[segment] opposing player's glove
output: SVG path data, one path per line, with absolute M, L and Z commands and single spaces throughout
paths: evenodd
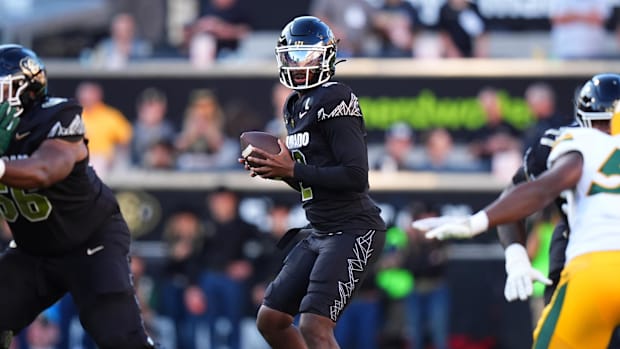
M 11 107 L 7 101 L 0 103 L 0 155 L 3 155 L 6 151 L 21 119 L 18 117 L 21 113 L 20 109 L 15 107 Z
M 415 221 L 412 224 L 413 228 L 426 232 L 425 236 L 430 239 L 435 238 L 441 240 L 452 238 L 457 238 L 461 239 L 470 238 L 487 230 L 488 226 L 488 217 L 484 211 L 481 211 L 469 217 L 444 216 L 438 217 L 433 217 Z
M 510 302 L 517 299 L 525 300 L 532 295 L 533 289 L 533 281 L 538 281 L 546 285 L 551 285 L 552 281 L 546 277 L 539 271 L 532 267 L 526 251 L 522 244 L 514 243 L 505 248 L 506 265 L 505 265 L 507 276 L 504 293 L 505 299 Z

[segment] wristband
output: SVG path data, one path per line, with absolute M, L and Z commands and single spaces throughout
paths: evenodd
M 481 233 L 487 230 L 488 228 L 489 220 L 487 215 L 485 211 L 483 210 L 482 210 L 470 217 L 470 221 L 469 221 L 472 231 L 476 234 Z
M 0 179 L 2 178 L 5 173 L 6 169 L 6 163 L 4 159 L 0 159 Z

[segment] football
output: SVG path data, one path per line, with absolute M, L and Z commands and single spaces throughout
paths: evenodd
M 254 148 L 260 148 L 269 153 L 274 154 L 278 154 L 281 150 L 278 142 L 278 138 L 269 133 L 260 131 L 245 131 L 240 136 L 240 146 L 242 158 L 247 159 L 250 155 L 259 158 L 265 158 L 254 152 Z M 255 167 L 252 163 L 248 163 L 251 167 Z

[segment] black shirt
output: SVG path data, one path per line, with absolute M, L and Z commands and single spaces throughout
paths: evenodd
M 485 32 L 485 26 L 484 19 L 480 13 L 476 4 L 470 3 L 466 8 L 461 10 L 452 8 L 448 1 L 440 8 L 438 26 L 439 30 L 444 31 L 450 36 L 452 40 L 464 57 L 473 57 L 474 53 L 474 39 Z

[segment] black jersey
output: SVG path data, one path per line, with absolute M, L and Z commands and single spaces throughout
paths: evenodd
M 554 128 L 547 129 L 534 145 L 528 148 L 524 155 L 522 167 L 517 171 L 512 180 L 514 184 L 535 179 L 547 170 L 547 161 L 548 157 L 556 138 L 560 133 L 564 127 Z M 555 200 L 556 205 L 565 220 L 566 218 L 562 210 L 562 206 L 566 201 L 560 197 Z M 576 122 L 565 127 L 580 127 Z
M 284 108 L 285 121 L 288 134 L 286 144 L 297 162 L 294 169 L 295 177 L 286 182 L 300 192 L 307 219 L 315 229 L 326 231 L 345 231 L 349 229 L 369 229 L 386 230 L 379 209 L 368 195 L 368 162 L 365 125 L 357 97 L 348 86 L 337 82 L 328 82 L 320 86 L 301 93 L 294 92 L 288 99 Z
M 45 255 L 51 255 L 63 253 L 79 245 L 91 236 L 110 215 L 119 211 L 118 205 L 112 191 L 102 183 L 88 163 L 87 158 L 75 164 L 70 174 L 65 178 L 49 187 L 32 190 L 13 188 L 0 184 L 0 211 L 9 223 L 14 239 L 19 247 L 30 253 Z M 82 108 L 74 100 L 51 97 L 36 105 L 22 116 L 14 137 L 4 157 L 8 161 L 27 158 L 47 139 L 60 138 L 72 141 L 84 142 L 84 126 L 81 116 Z
M 533 180 L 547 170 L 547 159 L 557 136 L 563 128 L 548 128 L 539 138 L 534 144 L 526 150 L 523 160 L 523 165 L 515 175 L 513 178 L 513 183 L 516 184 L 528 180 Z M 580 127 L 576 122 L 572 124 L 565 127 Z

